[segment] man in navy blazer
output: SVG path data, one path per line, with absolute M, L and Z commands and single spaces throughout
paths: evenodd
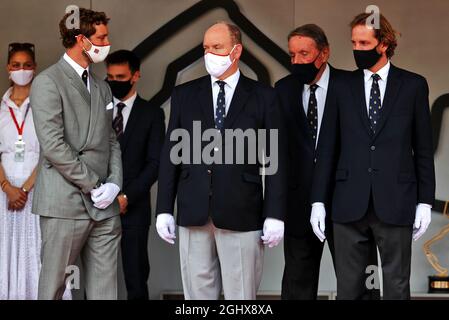
M 227 23 L 216 23 L 206 31 L 203 41 L 206 67 L 209 75 L 178 86 L 174 89 L 171 99 L 171 114 L 166 138 L 162 152 L 159 178 L 156 227 L 160 236 L 169 243 L 174 243 L 175 229 L 173 216 L 175 199 L 177 195 L 177 222 L 179 226 L 181 270 L 185 299 L 218 299 L 223 288 L 225 299 L 255 299 L 261 278 L 263 261 L 263 244 L 273 247 L 277 245 L 283 237 L 285 208 L 285 145 L 282 136 L 282 121 L 276 93 L 271 87 L 245 77 L 239 70 L 238 63 L 243 50 L 240 29 Z M 258 153 L 254 148 L 266 142 L 267 155 L 275 161 L 270 161 L 269 167 L 275 166 L 271 173 L 265 176 L 265 192 L 263 192 L 261 171 L 263 164 L 262 159 L 249 160 Z M 235 144 L 226 135 L 229 131 L 237 133 L 259 133 L 266 129 L 267 140 L 255 135 L 256 140 L 247 139 L 244 145 Z M 216 133 L 224 139 L 212 148 L 203 139 L 197 150 L 195 136 L 199 124 L 200 134 Z M 180 151 L 187 160 L 180 163 L 174 161 L 172 152 L 180 142 L 171 136 L 180 133 L 187 134 L 189 143 L 183 140 L 185 148 Z M 205 161 L 204 153 L 217 155 L 222 159 L 232 161 Z M 229 145 L 233 151 L 231 158 L 227 159 Z M 273 132 L 278 132 L 278 139 L 270 139 Z M 236 161 L 242 155 L 242 161 Z
M 120 207 L 122 230 L 121 250 L 124 275 L 127 292 L 127 299 L 132 300 L 149 300 L 147 283 L 150 269 L 148 254 L 148 234 L 151 221 L 151 210 L 150 189 L 157 180 L 158 176 L 160 154 L 165 134 L 164 112 L 159 106 L 153 106 L 139 96 L 136 89 L 140 76 L 140 60 L 133 52 L 126 50 L 118 50 L 108 56 L 106 60 L 107 70 L 107 80 L 112 89 L 114 108 L 113 126 L 120 144 L 123 168 L 123 186 L 122 191 L 117 197 Z
M 326 116 L 319 148 L 312 192 L 312 219 L 312 224 L 317 237 L 323 238 L 322 226 L 319 222 L 326 214 L 323 203 L 328 197 L 333 184 L 332 213 L 336 258 L 337 282 L 337 294 L 339 299 L 359 299 L 366 287 L 369 249 L 373 242 L 378 246 L 381 258 L 383 277 L 383 299 L 410 299 L 411 244 L 425 232 L 431 220 L 431 208 L 434 202 L 435 186 L 435 176 L 429 103 L 427 82 L 423 76 L 395 67 L 390 61 L 397 45 L 395 31 L 383 15 L 379 15 L 379 29 L 370 25 L 370 14 L 364 13 L 355 17 L 351 24 L 354 59 L 359 69 L 337 83 L 335 98 Z

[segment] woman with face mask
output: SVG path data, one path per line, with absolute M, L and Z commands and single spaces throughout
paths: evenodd
M 37 299 L 37 294 L 40 264 L 40 253 L 41 241 L 39 223 L 39 217 L 31 213 L 33 191 L 39 154 L 39 145 L 34 127 L 29 97 L 31 85 L 36 68 L 34 45 L 29 43 L 11 43 L 8 50 L 7 71 L 11 82 L 11 86 L 2 97 L 0 107 L 0 183 L 1 187 L 0 196 L 0 300 L 7 299 L 22 300 Z

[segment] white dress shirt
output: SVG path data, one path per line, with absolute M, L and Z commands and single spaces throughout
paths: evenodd
M 69 63 L 69 64 L 76 72 L 80 77 L 81 78 L 84 71 L 87 71 L 89 76 L 88 75 L 87 82 L 87 88 L 90 94 L 90 82 L 89 67 L 86 68 L 86 69 L 81 66 L 76 62 L 66 53 L 65 53 L 63 57 L 65 61 Z
M 317 82 L 318 87 L 315 92 L 316 100 L 317 100 L 318 118 L 317 136 L 315 148 L 317 146 L 320 130 L 321 124 L 324 112 L 325 105 L 330 75 L 330 68 L 327 63 L 325 70 L 320 78 Z M 304 111 L 307 116 L 307 114 L 310 95 L 310 85 L 306 84 L 304 86 L 302 97 Z
M 225 114 L 227 114 L 239 79 L 240 75 L 240 71 L 238 69 L 236 72 L 225 79 L 221 81 L 223 81 L 226 83 L 225 88 Z M 219 79 L 212 76 L 211 75 L 212 89 L 213 96 L 214 116 L 214 121 L 217 107 L 217 101 L 220 88 L 218 84 L 215 82 L 219 81 Z
M 115 97 L 113 97 L 114 108 L 113 111 L 113 120 L 116 117 L 118 110 L 117 104 L 121 102 L 125 104 L 127 106 L 122 109 L 123 121 L 123 132 L 125 132 L 126 126 L 132 109 L 135 101 L 137 97 L 137 92 L 135 92 L 131 97 L 124 101 L 120 100 Z
M 388 63 L 379 70 L 376 72 L 380 77 L 378 84 L 379 84 L 381 104 L 383 104 L 383 100 L 384 100 L 387 83 L 389 70 L 390 70 L 390 61 L 388 61 Z M 369 109 L 370 95 L 373 81 L 372 76 L 374 73 L 367 69 L 364 69 L 364 78 L 365 96 L 368 116 L 369 114 Z

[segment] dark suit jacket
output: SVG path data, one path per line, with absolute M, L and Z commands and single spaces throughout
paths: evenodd
M 198 164 L 173 164 L 170 159 L 170 151 L 177 141 L 170 141 L 170 135 L 175 129 L 182 128 L 193 137 L 193 121 L 201 121 L 201 134 L 207 129 L 214 128 L 214 111 L 210 76 L 205 76 L 174 88 L 171 100 L 171 112 L 168 130 L 161 157 L 161 163 L 159 175 L 157 213 L 173 213 L 175 198 L 177 194 L 177 223 L 181 226 L 200 226 L 206 224 L 210 216 L 218 228 L 239 231 L 247 231 L 260 230 L 265 217 L 284 219 L 286 200 L 284 166 L 286 151 L 284 141 L 280 130 L 278 147 L 279 153 L 278 170 L 276 174 L 265 177 L 265 200 L 263 196 L 262 181 L 259 171 L 261 164 L 258 158 L 252 165 L 246 156 L 242 164 L 206 164 L 202 161 Z M 275 92 L 272 88 L 241 75 L 233 96 L 224 124 L 225 129 L 275 129 L 282 128 L 279 106 Z M 193 141 L 188 149 L 191 157 L 199 151 L 192 151 Z M 245 144 L 244 153 L 248 154 L 248 145 Z M 202 143 L 203 148 L 210 142 Z M 227 142 L 225 138 L 221 149 Z
M 311 232 L 310 217 L 311 210 L 310 195 L 315 167 L 316 157 L 315 147 L 311 136 L 306 114 L 304 110 L 302 97 L 304 84 L 299 82 L 292 74 L 278 81 L 275 85 L 276 90 L 278 94 L 287 130 L 288 142 L 288 206 L 285 224 L 285 231 L 286 235 L 295 236 L 301 236 Z M 323 118 L 329 108 L 332 107 L 329 103 L 334 92 L 335 84 L 338 78 L 343 76 L 348 71 L 338 70 L 330 66 L 330 73 Z M 323 120 L 320 131 L 320 133 L 323 129 Z M 321 139 L 319 134 L 318 141 L 318 145 Z M 327 206 L 328 210 L 330 213 L 330 206 Z M 330 200 L 326 198 L 326 203 Z
M 318 151 L 318 159 L 312 191 L 312 202 L 323 201 L 330 190 L 329 186 L 335 181 L 333 196 L 332 215 L 334 221 L 344 223 L 359 220 L 366 214 L 371 193 L 375 211 L 382 222 L 395 225 L 411 225 L 414 220 L 417 203 L 434 204 L 435 179 L 430 112 L 428 98 L 428 86 L 426 80 L 421 76 L 391 65 L 381 115 L 375 135 L 371 133 L 365 100 L 364 75 L 362 70 L 354 71 L 343 81 L 338 81 L 335 96 L 324 121 L 328 121 L 321 133 L 321 141 Z M 332 163 L 337 160 L 337 170 L 332 170 Z
M 123 226 L 146 227 L 150 226 L 151 214 L 150 188 L 156 182 L 158 175 L 160 153 L 164 139 L 165 131 L 164 115 L 163 111 L 160 107 L 152 106 L 148 102 L 137 96 L 128 120 L 124 133 L 119 139 L 122 154 L 123 172 L 123 192 L 128 196 L 128 212 L 122 216 L 122 222 Z

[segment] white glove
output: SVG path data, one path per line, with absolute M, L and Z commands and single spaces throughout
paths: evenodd
M 325 223 L 326 213 L 325 208 L 323 203 L 317 202 L 312 204 L 312 208 L 310 220 L 311 226 L 312 224 L 313 231 L 318 238 L 323 243 L 326 237 L 325 234 Z
M 104 209 L 108 207 L 116 198 L 119 192 L 120 192 L 120 188 L 116 185 L 112 183 L 107 183 L 103 184 L 99 187 L 91 191 L 91 198 L 94 203 L 94 206 L 99 209 Z
M 171 244 L 175 244 L 174 239 L 176 238 L 175 231 L 175 224 L 173 215 L 168 213 L 161 213 L 163 214 L 158 214 L 156 222 L 156 228 L 159 235 L 163 240 Z
M 270 248 L 274 247 L 278 245 L 282 239 L 284 235 L 284 222 L 280 220 L 273 218 L 266 218 L 264 222 L 263 229 L 263 234 L 261 237 L 262 240 L 264 245 L 268 245 Z
M 413 228 L 413 240 L 418 240 L 425 232 L 430 224 L 431 220 L 431 206 L 427 204 L 423 204 L 421 203 L 419 204 L 418 204 L 416 209 L 415 220 Z

